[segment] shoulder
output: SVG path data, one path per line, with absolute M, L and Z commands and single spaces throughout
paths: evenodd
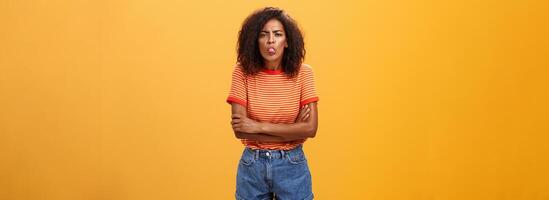
M 313 69 L 311 65 L 307 64 L 302 64 L 299 71 L 299 74 L 306 75 L 312 75 L 313 71 Z
M 232 72 L 233 76 L 239 77 L 242 78 L 246 76 L 244 72 L 244 70 L 242 66 L 241 67 L 240 63 L 236 63 L 233 68 Z
M 242 69 L 242 66 L 240 62 L 236 62 L 238 63 L 235 63 L 234 68 L 237 69 Z
M 244 71 L 242 65 L 238 62 L 234 65 L 233 70 L 235 72 L 242 73 Z
M 299 72 L 297 78 L 297 79 L 301 81 L 304 80 L 309 80 L 314 78 L 314 75 L 312 66 L 308 64 L 302 64 L 300 67 Z
M 312 71 L 312 66 L 308 64 L 301 64 L 301 69 L 300 70 Z

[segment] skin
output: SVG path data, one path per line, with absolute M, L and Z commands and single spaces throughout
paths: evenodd
M 262 122 L 258 122 L 247 117 L 246 107 L 236 103 L 232 103 L 232 109 L 231 124 L 236 137 L 240 139 L 246 139 L 255 140 L 263 142 L 285 142 L 300 139 L 311 138 L 315 137 L 318 125 L 318 117 L 317 102 L 312 102 L 300 108 L 300 112 L 294 123 L 286 124 L 278 124 Z M 260 52 L 264 59 L 265 63 L 265 68 L 273 70 L 280 68 L 280 64 L 284 52 L 284 48 L 288 46 L 283 26 L 280 21 L 271 18 L 264 26 L 258 38 L 259 48 Z M 270 47 L 276 48 L 276 54 L 270 55 L 268 51 Z
M 286 39 L 286 35 L 284 31 L 284 27 L 280 21 L 275 19 L 271 19 L 265 24 L 260 33 L 258 38 L 259 48 L 261 54 L 264 59 L 265 66 L 264 67 L 272 70 L 279 69 L 285 48 L 289 46 L 288 45 Z M 274 55 L 270 55 L 268 51 L 269 47 L 275 48 L 276 52 Z

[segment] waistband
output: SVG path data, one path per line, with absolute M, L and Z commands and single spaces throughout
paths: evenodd
M 255 158 L 261 157 L 268 158 L 285 158 L 283 157 L 287 154 L 294 154 L 302 151 L 302 144 L 301 144 L 290 150 L 278 150 L 258 149 L 252 149 L 248 147 L 245 147 L 247 151 L 248 151 L 253 154 Z

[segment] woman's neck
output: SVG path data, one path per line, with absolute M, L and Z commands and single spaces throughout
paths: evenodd
M 280 69 L 280 61 L 276 62 L 269 62 L 265 61 L 264 69 L 265 68 L 271 70 L 276 70 Z

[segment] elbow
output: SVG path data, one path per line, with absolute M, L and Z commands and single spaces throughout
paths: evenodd
M 239 139 L 244 139 L 241 133 L 240 132 L 236 132 L 236 130 L 234 133 L 236 138 Z

